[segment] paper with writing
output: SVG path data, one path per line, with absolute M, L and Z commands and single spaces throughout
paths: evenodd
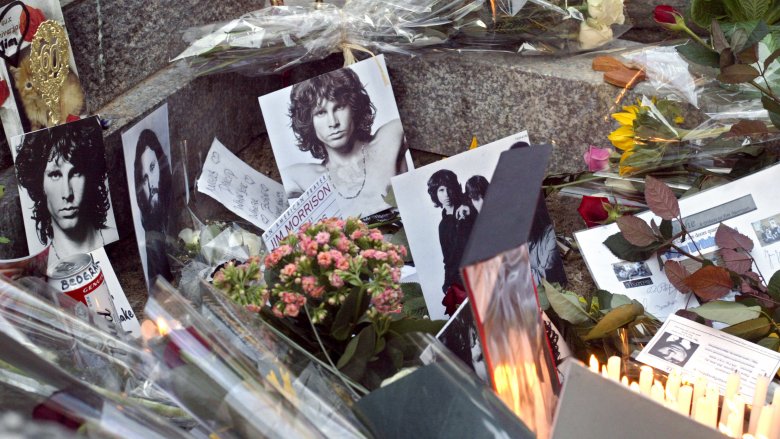
M 215 138 L 204 163 L 201 175 L 197 182 L 198 191 L 210 196 L 220 202 L 231 211 L 265 231 L 273 222 L 287 208 L 287 202 L 283 186 L 272 179 L 256 171 L 237 157 Z
M 334 190 L 329 178 L 328 174 L 324 174 L 295 201 L 271 226 L 262 236 L 268 250 L 276 248 L 284 237 L 295 232 L 305 223 L 313 223 L 325 218 L 342 216 L 340 203 L 338 201 L 338 196 Z

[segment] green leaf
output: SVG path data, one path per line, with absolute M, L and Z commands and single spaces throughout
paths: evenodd
M 541 280 L 548 299 L 552 308 L 559 317 L 575 325 L 580 325 L 591 321 L 591 318 L 584 308 L 579 300 L 579 296 L 573 293 L 561 293 L 552 285 L 544 279 Z
M 4 196 L 6 187 L 4 186 L 6 185 L 0 185 L 0 198 L 2 198 Z
M 767 285 L 767 292 L 772 298 L 776 300 L 780 300 L 780 271 L 776 271 L 772 276 L 769 281 Z
M 422 318 L 428 315 L 428 310 L 424 298 L 420 284 L 416 283 L 402 283 L 400 286 L 404 295 L 403 304 L 403 313 L 408 317 Z
M 739 302 L 719 301 L 712 301 L 695 308 L 689 308 L 688 310 L 694 312 L 698 315 L 706 319 L 733 325 L 749 320 L 754 319 L 760 316 L 761 310 L 760 306 L 753 306 L 749 307 Z
M 439 320 L 417 319 L 406 318 L 394 321 L 390 325 L 390 331 L 391 331 L 397 334 L 404 334 L 414 332 L 419 332 L 433 334 L 434 335 L 440 331 L 446 323 L 446 320 Z
M 736 324 L 723 329 L 722 331 L 729 334 L 734 335 L 747 340 L 755 341 L 767 336 L 770 332 L 772 328 L 771 321 L 764 316 Z
M 539 301 L 540 307 L 543 311 L 547 311 L 550 307 L 550 304 L 548 299 L 546 293 L 545 289 L 542 287 L 543 288 L 538 288 L 537 294 Z
M 0 244 L 7 244 L 11 242 L 9 238 L 2 236 L 0 236 Z
M 726 12 L 722 2 L 709 0 L 693 0 L 691 4 L 690 11 L 691 17 L 694 23 L 703 28 L 707 28 L 713 20 L 724 16 Z
M 764 18 L 769 9 L 772 2 L 771 0 L 740 0 L 741 7 L 744 12 L 746 19 L 751 20 L 759 20 Z
M 339 369 L 355 381 L 360 381 L 366 371 L 366 367 L 368 362 L 371 358 L 375 349 L 376 341 L 376 335 L 373 326 L 367 326 L 349 342 L 356 344 L 350 359 L 342 361 L 340 357 L 338 363 L 342 365 Z
M 383 200 L 389 205 L 398 208 L 397 203 L 392 185 L 388 185 L 386 189 L 386 195 L 382 196 Z
M 673 225 L 671 221 L 669 220 L 662 220 L 660 225 L 659 227 L 661 234 L 662 237 L 668 240 L 672 238 L 673 234 Z
M 716 68 L 719 68 L 719 54 L 712 50 L 702 46 L 695 42 L 689 41 L 685 44 L 676 46 L 676 49 L 680 55 L 689 61 L 695 64 Z
M 771 350 L 776 351 L 780 350 L 780 338 L 776 337 L 765 337 L 756 343 L 761 346 Z
M 352 288 L 336 314 L 331 329 L 331 335 L 337 340 L 343 341 L 348 339 L 351 334 L 355 324 L 354 318 L 363 314 L 357 312 L 359 295 L 364 293 L 358 288 Z M 364 298 L 363 302 L 368 302 L 368 298 Z
M 658 248 L 658 245 L 654 244 L 646 247 L 637 247 L 630 243 L 623 237 L 621 233 L 617 233 L 605 239 L 604 243 L 615 256 L 623 260 L 631 262 L 643 262 L 650 258 Z
M 613 294 L 610 302 L 608 307 L 604 307 L 603 310 L 614 309 L 627 304 L 633 303 L 633 300 L 627 296 L 622 294 Z
M 602 318 L 582 339 L 586 341 L 601 338 L 608 335 L 617 329 L 633 321 L 637 317 L 645 313 L 642 305 L 637 302 L 633 302 L 628 304 L 622 305 L 613 309 Z
M 359 340 L 359 336 L 357 336 L 352 338 L 345 348 L 344 352 L 339 359 L 336 366 L 339 370 L 350 361 L 353 357 L 357 348 Z
M 730 84 L 736 84 L 747 83 L 757 78 L 761 74 L 753 66 L 744 64 L 735 64 L 723 68 L 717 78 L 722 82 Z

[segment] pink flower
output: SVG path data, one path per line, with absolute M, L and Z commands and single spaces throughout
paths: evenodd
M 274 253 L 278 253 L 282 256 L 286 256 L 292 253 L 292 247 L 289 245 L 285 244 L 278 247 L 274 250 Z
M 273 306 L 275 307 L 272 307 L 272 312 L 276 318 L 283 318 L 284 316 L 283 312 L 277 306 Z
M 292 276 L 296 273 L 297 269 L 297 265 L 293 263 L 289 263 L 281 270 L 281 274 L 285 276 L 291 277 Z
M 400 281 L 401 275 L 401 269 L 399 268 L 393 268 L 391 271 L 391 277 L 393 281 L 393 282 L 397 283 Z
M 337 241 L 336 248 L 340 251 L 345 253 L 349 252 L 350 246 L 350 242 L 345 236 L 343 237 Z
M 311 257 L 315 257 L 318 253 L 318 246 L 317 242 L 313 241 L 311 241 L 304 247 L 304 251 L 307 256 Z
M 299 313 L 300 309 L 299 305 L 294 303 L 290 303 L 285 306 L 284 313 L 286 316 L 293 317 L 297 317 Z
M 248 310 L 248 311 L 256 313 L 260 313 L 262 309 L 261 307 L 255 304 L 249 304 L 244 307 Z
M 602 171 L 609 168 L 609 158 L 611 153 L 609 149 L 605 148 L 600 148 L 590 145 L 583 156 L 584 160 L 588 167 L 588 170 L 592 172 Z
M 328 268 L 332 262 L 332 258 L 329 252 L 322 252 L 317 255 L 317 260 L 319 265 L 324 268 Z
M 335 268 L 339 269 L 340 270 L 348 270 L 349 268 L 349 262 L 347 258 L 341 258 L 341 259 L 335 262 Z
M 315 238 L 316 242 L 320 245 L 324 245 L 327 244 L 330 240 L 330 234 L 327 232 L 322 231 L 318 233 Z
M 352 233 L 350 237 L 352 240 L 356 240 L 362 238 L 363 236 L 363 231 L 359 229 L 358 229 L 353 232 Z
M 380 241 L 383 240 L 383 236 L 381 232 L 377 229 L 371 229 L 369 233 L 369 238 L 376 241 Z
M 272 252 L 266 256 L 265 260 L 265 264 L 266 268 L 272 268 L 280 261 L 281 257 L 278 253 L 274 252 Z
M 386 288 L 384 291 L 379 294 L 373 296 L 371 301 L 376 310 L 381 314 L 398 313 L 402 311 L 401 298 L 402 300 L 403 295 L 399 289 Z
M 401 245 L 400 247 L 399 245 L 399 251 L 402 257 L 404 258 L 406 257 L 408 253 L 407 254 L 407 249 L 405 246 Z
M 332 286 L 336 288 L 340 288 L 344 286 L 344 280 L 335 272 L 334 272 L 329 276 L 329 280 Z
M 373 249 L 365 249 L 367 250 L 362 250 L 360 253 L 360 255 L 367 259 L 371 259 L 374 258 L 377 251 Z
M 314 298 L 320 298 L 324 292 L 324 287 L 320 286 L 315 276 L 307 276 L 302 279 L 302 287 L 305 293 Z

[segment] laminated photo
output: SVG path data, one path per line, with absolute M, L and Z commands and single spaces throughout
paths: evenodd
M 165 246 L 165 237 L 167 232 L 169 213 L 172 196 L 172 179 L 168 114 L 168 106 L 164 104 L 122 134 L 124 160 L 134 227 L 140 257 L 148 288 L 158 274 L 170 282 L 172 277 Z
M 674 243 L 687 253 L 702 257 L 718 265 L 723 263 L 715 238 L 719 225 L 723 223 L 751 239 L 755 245 L 750 253 L 754 261 L 752 270 L 757 273 L 773 273 L 780 269 L 780 240 L 775 239 L 775 234 L 780 232 L 780 212 L 773 194 L 760 188 L 773 187 L 780 178 L 780 166 L 776 165 L 735 181 L 685 197 L 679 201 L 682 218 L 688 234 Z M 635 263 L 619 260 L 603 243 L 608 237 L 620 231 L 616 223 L 577 232 L 575 236 L 591 274 L 598 288 L 625 295 L 640 302 L 649 313 L 663 321 L 679 309 L 698 306 L 698 300 L 690 294 L 682 294 L 670 283 L 663 270 L 658 258 L 652 257 L 646 261 Z M 671 248 L 660 256 L 660 261 L 673 260 L 680 262 L 690 273 L 702 267 L 700 263 Z M 658 225 L 661 220 L 648 211 L 636 216 L 648 222 L 653 218 Z M 671 223 L 674 233 L 679 233 L 680 225 L 676 220 Z
M 27 241 L 30 254 L 36 254 L 50 244 L 49 265 L 71 255 L 89 252 L 119 240 L 109 190 L 102 128 L 96 116 L 65 124 L 21 135 L 12 139 L 11 150 L 14 159 Z
M 515 144 L 528 142 L 527 131 L 517 134 L 433 163 L 392 178 L 393 189 L 409 243 L 410 250 L 419 274 L 420 282 L 431 319 L 443 319 L 456 310 L 454 306 L 443 303 L 448 294 L 453 296 L 453 288 L 465 292 L 459 271 L 460 263 L 469 235 L 482 206 L 483 200 L 501 153 Z
M 13 137 L 26 133 L 55 125 L 49 114 L 43 95 L 33 78 L 32 43 L 43 21 L 52 20 L 65 28 L 65 22 L 59 0 L 26 0 L 20 1 L 0 0 L 0 45 L 3 49 L 3 55 L 0 60 L 0 117 L 6 137 L 10 142 Z M 59 124 L 74 121 L 87 115 L 84 92 L 80 82 L 70 43 L 65 39 L 64 44 L 67 48 L 68 55 L 66 60 L 68 69 L 59 91 Z M 51 68 L 58 69 L 56 62 Z
M 392 177 L 407 171 L 409 162 L 403 128 L 385 64 L 384 57 L 380 55 L 260 97 L 259 103 L 286 194 L 289 199 L 298 198 L 323 175 L 328 175 L 345 215 L 364 217 L 391 208 L 384 199 Z

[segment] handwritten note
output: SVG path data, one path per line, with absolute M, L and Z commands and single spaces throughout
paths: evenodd
M 295 201 L 267 230 L 262 236 L 268 250 L 276 248 L 284 237 L 297 231 L 303 224 L 316 222 L 324 218 L 335 217 L 341 217 L 341 207 L 338 201 L 338 197 L 334 191 L 328 174 L 324 174 Z
M 268 229 L 276 218 L 283 213 L 287 206 L 287 202 L 283 186 L 270 178 L 256 171 L 237 157 L 215 138 L 206 158 L 201 175 L 197 182 L 198 191 L 216 199 L 231 211 L 255 225 L 264 230 Z

